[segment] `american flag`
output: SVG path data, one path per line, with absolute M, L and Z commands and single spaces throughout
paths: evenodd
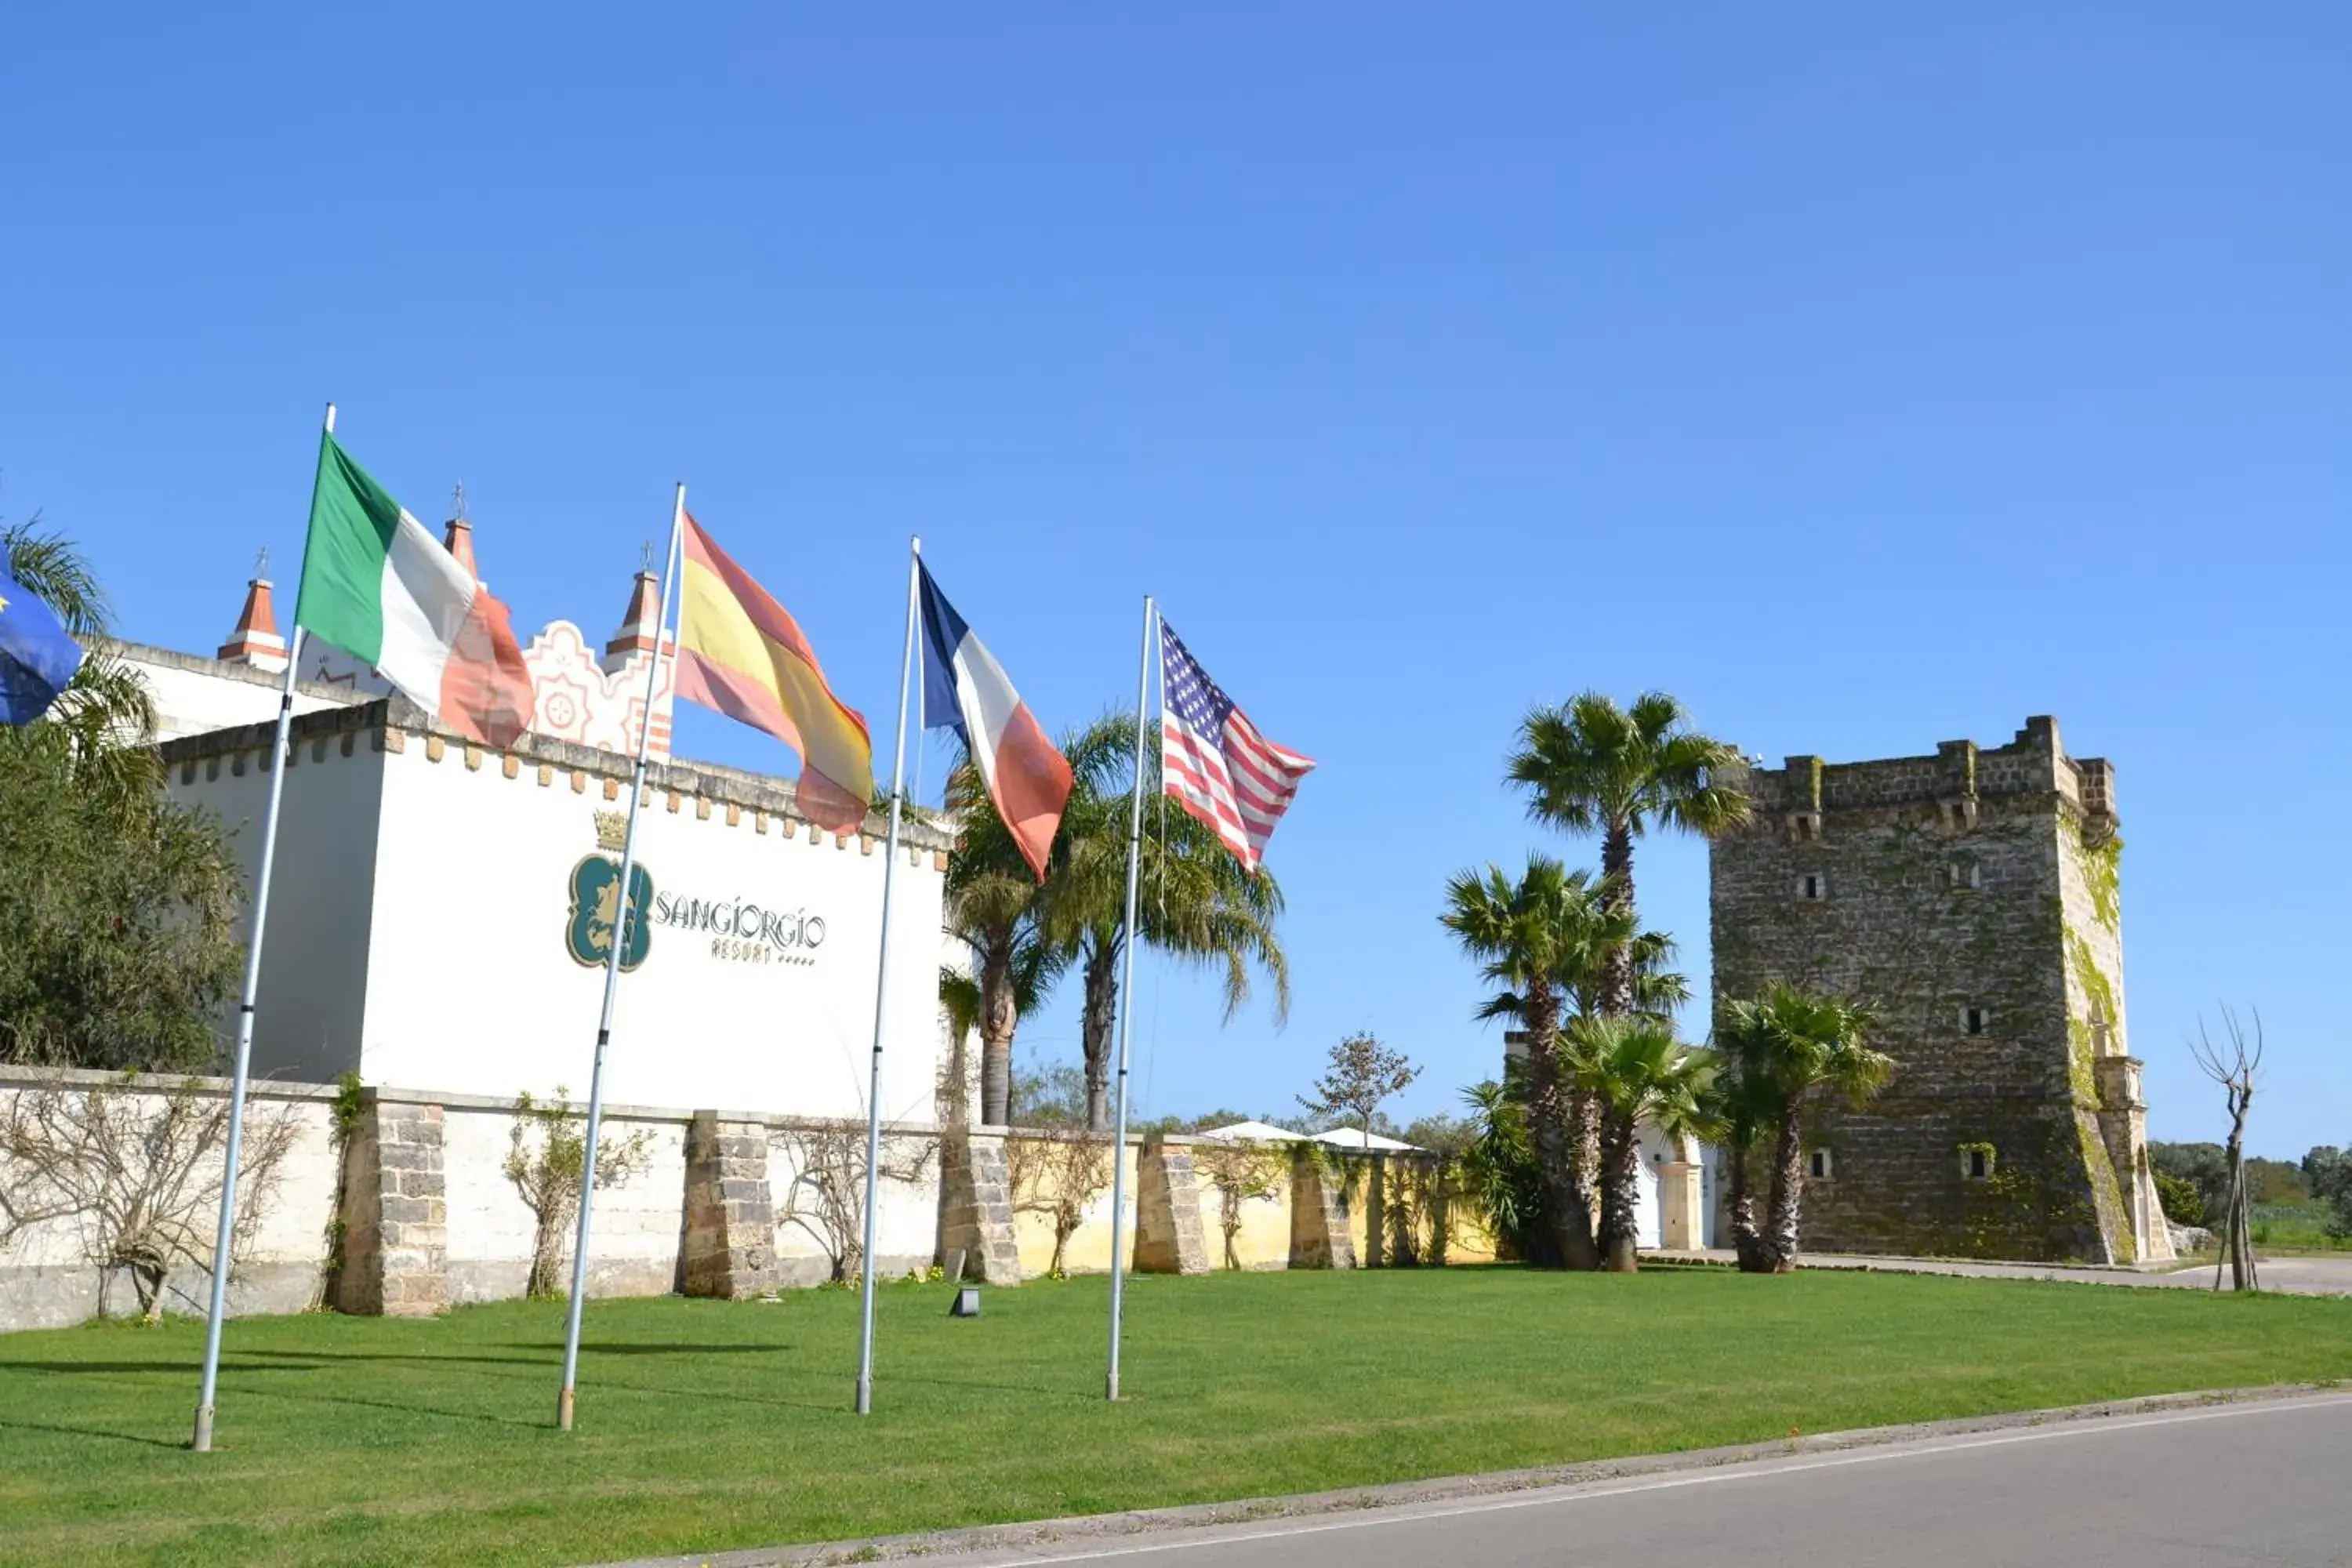
M 1259 866 L 1266 841 L 1295 795 L 1300 781 L 1315 765 L 1312 760 L 1269 742 L 1192 656 L 1164 618 L 1160 623 L 1163 707 L 1162 763 L 1164 793 L 1215 831 L 1253 876 Z

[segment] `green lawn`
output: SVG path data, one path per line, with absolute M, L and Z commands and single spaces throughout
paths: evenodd
M 1131 1281 L 1123 1404 L 1100 1400 L 1106 1285 L 1100 1279 L 988 1292 L 981 1321 L 947 1320 L 945 1287 L 894 1286 L 882 1292 L 877 1415 L 849 1415 L 857 1302 L 844 1291 L 802 1291 L 772 1305 L 656 1300 L 591 1305 L 576 1434 L 551 1430 L 562 1310 L 553 1303 L 469 1308 L 425 1322 L 310 1316 L 231 1323 L 219 1395 L 219 1452 L 184 1452 L 202 1328 L 110 1325 L 0 1337 L 0 1561 L 28 1563 L 572 1563 L 1340 1487 L 2153 1393 L 2352 1376 L 2352 1302 L 2171 1290 L 1826 1272 L 1766 1279 L 1703 1268 L 1608 1278 L 1462 1268 L 1417 1272 L 1263 1274 Z

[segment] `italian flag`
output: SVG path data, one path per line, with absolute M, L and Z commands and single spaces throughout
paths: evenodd
M 365 661 L 444 725 L 479 743 L 504 748 L 527 731 L 533 709 L 532 687 L 505 606 L 475 582 L 472 574 L 339 446 L 331 433 L 324 433 L 295 618 L 297 626 Z

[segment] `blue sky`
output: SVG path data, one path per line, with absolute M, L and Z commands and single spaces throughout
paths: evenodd
M 1273 735 L 1322 761 L 1275 843 L 1297 994 L 1286 1031 L 1255 1008 L 1224 1029 L 1198 985 L 1145 967 L 1136 1078 L 1151 1110 L 1285 1106 L 1339 1033 L 1370 1026 L 1426 1064 L 1401 1112 L 1446 1109 L 1500 1052 L 1433 915 L 1445 875 L 1473 862 L 1591 848 L 1528 826 L 1498 769 L 1520 713 L 1582 689 L 1667 689 L 1748 751 L 1852 759 L 2004 740 L 2032 712 L 2121 770 L 2129 1023 L 2160 1137 L 2216 1136 L 2219 1098 L 2189 1068 L 2181 1034 L 2222 998 L 2262 1006 L 2273 1057 L 2253 1142 L 2273 1154 L 2352 1140 L 2352 1079 L 2336 968 L 2351 872 L 2336 808 L 2351 764 L 2342 616 L 2352 463 L 2352 108 L 2342 6 L 2082 5 L 1713 7 L 1192 7 L 1154 16 L 931 5 L 872 18 L 807 7 L 15 7 L 0 24 L 0 517 L 42 510 L 96 555 L 133 637 L 206 650 L 225 636 L 257 547 L 294 574 L 320 405 L 339 399 L 346 443 L 421 514 L 466 482 L 486 574 L 527 627 L 561 616 L 605 630 L 679 477 L 705 524 L 799 615 L 845 697 L 885 728 L 896 677 L 906 534 L 1051 727 L 1079 721 L 1131 693 L 1139 595 L 1156 591 L 1201 659 Z M 1644 907 L 1706 973 L 1704 848 L 1654 840 L 1639 861 Z M 757 767 L 783 760 L 754 736 L 693 714 L 681 750 Z M 1024 1029 L 1041 1051 L 1075 1052 L 1073 997 Z

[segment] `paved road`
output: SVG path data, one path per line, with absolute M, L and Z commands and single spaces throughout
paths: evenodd
M 2145 1269 L 1822 1254 L 1806 1254 L 1801 1260 L 1802 1268 L 1821 1269 L 1867 1269 L 1987 1278 L 2030 1279 L 2124 1286 L 2210 1289 L 2215 1279 L 2212 1262 L 2177 1269 L 2164 1266 Z M 2298 1294 L 2352 1295 L 2352 1256 L 2305 1256 L 2260 1259 L 2259 1281 L 2264 1290 Z M 1662 1258 L 1732 1262 L 1733 1255 L 1727 1250 L 1716 1249 L 1699 1252 L 1655 1254 Z
M 2352 1395 L 2324 1396 L 2008 1430 L 1466 1501 L 1129 1538 L 1118 1542 L 952 1559 L 964 1565 L 1122 1561 L 1139 1568 L 1614 1568 L 1618 1565 L 1739 1563 L 1744 1568 L 2338 1568 L 2352 1562 Z

